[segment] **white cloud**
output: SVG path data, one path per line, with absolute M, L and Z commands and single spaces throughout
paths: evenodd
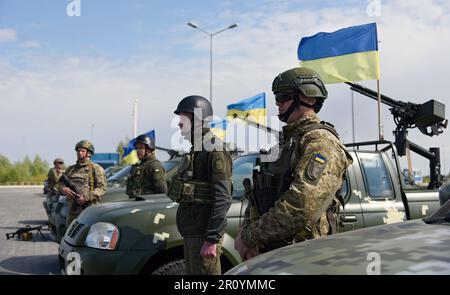
M 0 43 L 5 42 L 12 42 L 16 40 L 16 31 L 12 29 L 6 28 L 0 28 Z
M 42 48 L 42 46 L 40 42 L 33 40 L 30 40 L 23 42 L 21 45 L 22 48 L 27 49 L 38 49 Z
M 167 54 L 136 56 L 123 60 L 69 56 L 56 58 L 35 54 L 21 59 L 26 66 L 20 67 L 7 58 L 0 58 L 0 103 L 7 106 L 0 119 L 0 130 L 11 144 L 1 151 L 16 158 L 29 154 L 40 153 L 50 160 L 59 155 L 74 159 L 73 146 L 78 139 L 91 137 L 91 124 L 95 122 L 94 141 L 97 151 L 112 151 L 119 140 L 131 135 L 132 122 L 131 115 L 132 101 L 139 98 L 139 133 L 154 128 L 160 145 L 167 146 L 175 129 L 170 128 L 173 111 L 180 99 L 193 93 L 209 97 L 209 38 L 183 25 L 172 30 L 175 42 L 163 46 L 198 51 L 191 59 L 181 59 Z M 300 38 L 321 31 L 333 31 L 343 27 L 376 21 L 379 29 L 382 80 L 381 85 L 383 93 L 406 101 L 423 102 L 433 98 L 450 105 L 446 85 L 450 70 L 450 61 L 446 55 L 450 50 L 450 7 L 438 1 L 427 2 L 417 1 L 408 2 L 398 1 L 382 2 L 381 17 L 369 17 L 366 13 L 366 2 L 343 8 L 320 8 L 311 11 L 300 6 L 298 10 L 277 5 L 275 1 L 250 12 L 235 12 L 230 6 L 222 15 L 216 16 L 220 23 L 239 23 L 239 28 L 214 36 L 214 111 L 220 116 L 224 115 L 226 104 L 265 91 L 267 95 L 269 115 L 276 115 L 271 88 L 272 79 L 280 72 L 298 65 L 296 51 Z M 351 141 L 350 92 L 345 85 L 331 85 L 329 98 L 320 114 L 322 118 L 335 124 L 345 141 Z M 355 94 L 356 122 L 356 139 L 360 141 L 377 139 L 376 103 Z M 425 146 L 445 146 L 447 151 L 450 147 L 446 134 L 431 139 L 414 130 L 409 135 L 412 140 Z M 387 107 L 382 107 L 386 138 L 393 139 L 392 131 L 395 127 Z M 426 162 L 417 160 L 414 164 L 424 169 L 424 174 L 428 174 Z M 375 82 L 371 81 L 363 83 L 375 89 Z M 450 158 L 446 157 L 448 167 Z

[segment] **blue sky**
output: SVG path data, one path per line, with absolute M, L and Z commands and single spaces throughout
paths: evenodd
M 0 153 L 15 161 L 38 153 L 50 162 L 57 156 L 63 156 L 69 163 L 75 160 L 73 145 L 82 138 L 91 138 L 91 125 L 95 124 L 93 140 L 98 151 L 112 151 L 119 141 L 131 135 L 132 124 L 131 115 L 132 103 L 136 97 L 139 101 L 138 131 L 141 133 L 155 128 L 159 144 L 167 146 L 175 141 L 174 135 L 177 131 L 172 112 L 181 98 L 191 94 L 209 95 L 209 44 L 207 36 L 187 26 L 186 22 L 193 21 L 208 31 L 215 31 L 237 22 L 240 26 L 214 37 L 214 55 L 213 80 L 215 113 L 220 116 L 225 115 L 226 105 L 262 92 L 267 92 L 268 115 L 276 115 L 271 88 L 272 79 L 280 72 L 297 65 L 297 48 L 300 38 L 322 31 L 332 31 L 348 26 L 376 21 L 378 25 L 380 45 L 382 91 L 388 95 L 415 102 L 422 102 L 434 98 L 450 105 L 446 87 L 450 64 L 447 53 L 450 49 L 450 4 L 446 1 L 433 0 L 389 1 L 287 1 L 275 0 L 253 1 L 153 1 L 81 0 L 81 16 L 67 17 L 66 8 L 71 1 L 60 0 L 27 1 L 23 0 L 0 0 L 0 133 L 5 144 L 0 149 Z M 336 124 L 345 142 L 351 139 L 349 91 L 344 84 L 329 85 L 330 98 L 321 113 L 322 118 Z M 376 104 L 364 98 L 356 98 L 356 140 L 371 140 L 376 138 Z M 420 144 L 439 146 L 450 154 L 449 134 L 429 139 L 412 130 L 409 137 Z M 383 118 L 387 139 L 392 139 L 391 131 L 394 127 L 388 108 L 383 107 Z M 368 15 L 367 4 L 380 3 L 380 15 Z M 376 83 L 369 81 L 362 83 L 374 89 Z M 427 168 L 427 164 L 419 160 L 416 165 Z M 434 79 L 424 79 L 424 71 Z M 445 158 L 449 168 L 450 160 Z

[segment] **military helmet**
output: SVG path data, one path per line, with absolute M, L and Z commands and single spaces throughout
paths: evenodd
M 138 143 L 139 143 L 143 144 L 149 148 L 149 149 L 154 150 L 155 148 L 155 143 L 154 139 L 151 138 L 145 134 L 144 134 L 137 136 L 135 143 L 135 148 Z
M 93 156 L 95 149 L 93 145 L 90 141 L 86 140 L 82 140 L 78 142 L 75 147 L 75 151 L 76 151 L 80 148 L 84 148 L 88 150 Z
M 61 158 L 55 158 L 54 162 L 53 163 L 54 165 L 59 164 L 64 164 L 64 160 Z
M 274 80 L 272 84 L 272 90 L 275 95 L 281 92 L 293 92 L 300 91 L 304 96 L 314 98 L 322 99 L 326 99 L 328 94 L 319 74 L 315 71 L 311 69 L 303 67 L 298 67 L 286 71 L 278 75 Z
M 179 103 L 174 113 L 178 115 L 182 112 L 189 113 L 194 113 L 194 109 L 196 108 L 200 108 L 202 112 L 202 117 L 201 119 L 205 121 L 210 121 L 213 115 L 213 112 L 211 104 L 207 99 L 201 96 L 195 95 L 191 95 L 193 96 L 188 96 L 182 99 Z

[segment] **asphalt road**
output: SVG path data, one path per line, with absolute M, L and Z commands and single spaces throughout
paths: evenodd
M 58 244 L 50 240 L 49 233 L 46 226 L 47 218 L 42 203 L 45 197 L 42 193 L 42 187 L 38 188 L 23 187 L 15 188 L 8 188 L 0 187 L 0 275 L 16 275 L 20 274 L 29 275 L 44 275 L 59 274 L 58 257 Z M 42 232 L 47 241 L 45 241 L 34 231 L 32 241 L 23 241 L 15 239 L 7 240 L 6 233 L 16 231 L 19 227 L 23 227 L 27 225 L 33 226 L 44 225 Z

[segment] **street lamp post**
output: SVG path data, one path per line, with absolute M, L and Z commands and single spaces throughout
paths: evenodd
M 210 101 L 212 105 L 212 97 L 213 99 L 212 92 L 212 60 L 213 52 L 212 54 L 213 48 L 212 46 L 213 36 L 230 29 L 236 28 L 239 25 L 235 24 L 229 25 L 229 26 L 216 32 L 212 33 L 205 30 L 204 30 L 194 23 L 188 21 L 187 25 L 204 33 L 209 36 L 210 40 Z

